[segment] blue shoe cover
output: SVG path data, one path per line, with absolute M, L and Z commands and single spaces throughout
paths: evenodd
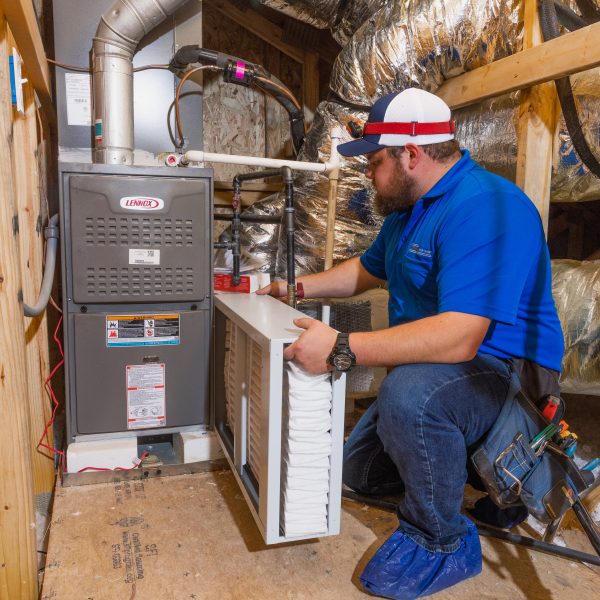
M 360 578 L 362 585 L 370 592 L 376 595 L 397 600 L 411 600 L 436 593 L 461 581 L 479 574 L 482 569 L 482 559 L 480 542 L 476 526 L 467 519 L 468 531 L 456 551 L 449 553 L 427 551 L 399 529 L 394 532 L 379 549 L 367 565 Z

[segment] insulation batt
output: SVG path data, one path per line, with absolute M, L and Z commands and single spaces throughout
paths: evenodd
M 565 341 L 565 354 L 563 362 L 563 373 L 560 381 L 562 391 L 571 393 L 600 395 L 600 260 L 590 261 L 554 260 L 552 264 L 553 274 L 553 294 L 563 329 Z
M 308 161 L 325 160 L 330 156 L 330 127 L 341 125 L 344 129 L 349 120 L 365 121 L 369 106 L 381 95 L 413 86 L 435 92 L 445 80 L 522 50 L 522 30 L 519 17 L 522 2 L 518 0 L 401 0 L 366 2 L 362 0 L 337 1 L 333 0 L 265 0 L 265 4 L 318 27 L 330 27 L 337 40 L 345 44 L 334 66 L 330 83 L 333 99 L 320 104 L 299 159 Z M 520 94 L 516 92 L 455 111 L 458 139 L 463 147 L 469 148 L 474 159 L 493 172 L 514 181 L 516 169 L 516 132 Z M 364 157 L 346 159 L 340 174 L 336 220 L 334 262 L 360 254 L 370 245 L 381 225 L 381 220 L 372 208 L 373 191 L 364 174 L 366 165 Z M 296 175 L 297 233 L 296 262 L 298 274 L 323 270 L 328 184 L 326 175 L 305 173 Z M 562 118 L 558 127 L 559 145 L 552 172 L 551 200 L 559 202 L 583 201 L 600 198 L 600 180 L 591 174 L 576 154 Z M 571 77 L 585 136 L 596 156 L 600 156 L 600 78 L 597 68 Z M 244 243 L 266 263 L 263 269 L 279 276 L 285 275 L 285 233 L 277 226 L 254 226 L 246 229 Z M 564 383 L 578 379 L 577 372 L 587 373 L 581 381 L 594 381 L 600 386 L 597 370 L 586 365 L 592 358 L 578 347 L 566 352 Z M 582 312 L 576 314 L 571 303 L 568 313 L 560 313 L 567 338 L 573 328 L 572 323 L 593 323 L 592 304 L 577 304 Z M 250 213 L 271 214 L 281 212 L 284 197 L 277 195 L 251 207 Z M 589 266 L 581 276 L 591 288 L 598 268 Z M 555 295 L 567 294 L 568 279 L 560 278 L 555 284 Z M 351 140 L 346 132 L 343 141 Z

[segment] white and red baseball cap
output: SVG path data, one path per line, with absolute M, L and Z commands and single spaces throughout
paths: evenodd
M 409 88 L 402 91 L 384 96 L 375 102 L 370 111 L 368 119 L 362 130 L 362 137 L 338 146 L 338 152 L 344 156 L 355 156 L 374 152 L 385 147 L 403 146 L 409 143 L 420 145 L 439 143 L 455 139 L 455 124 L 451 117 L 451 110 L 442 99 L 426 91 L 415 88 Z

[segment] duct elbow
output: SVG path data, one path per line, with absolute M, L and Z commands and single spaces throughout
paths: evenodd
M 132 164 L 134 143 L 133 118 L 133 57 L 140 40 L 180 7 L 189 0 L 117 0 L 102 16 L 93 41 L 93 75 L 95 136 L 94 163 Z

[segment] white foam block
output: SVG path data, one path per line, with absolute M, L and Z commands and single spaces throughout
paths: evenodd
M 225 457 L 214 431 L 198 430 L 199 431 L 185 432 L 174 434 L 173 439 L 173 447 L 180 463 L 187 463 L 214 460 Z
M 78 441 L 69 445 L 67 451 L 67 472 L 75 473 L 89 467 L 113 470 L 118 467 L 128 469 L 136 466 L 138 448 L 137 448 L 137 437 L 130 437 L 93 441 Z

